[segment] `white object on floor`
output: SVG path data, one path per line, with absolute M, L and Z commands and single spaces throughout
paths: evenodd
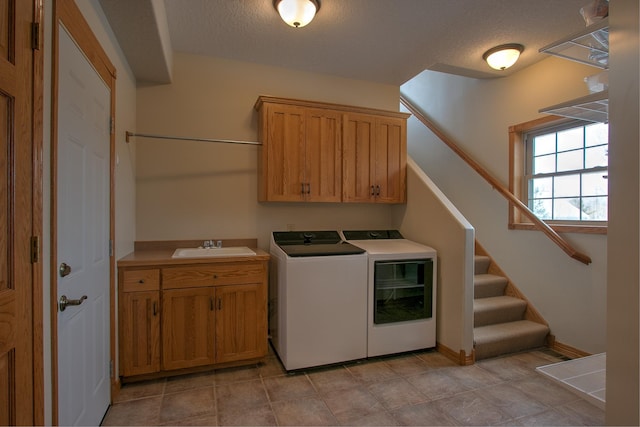
M 554 380 L 566 388 L 570 390 L 594 404 L 601 409 L 605 409 L 606 362 L 606 353 L 603 353 L 544 366 L 536 368 L 536 370 Z

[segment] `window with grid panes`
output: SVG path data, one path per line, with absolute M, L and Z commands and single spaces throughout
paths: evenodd
M 540 129 L 523 134 L 526 149 L 525 162 L 525 187 L 526 203 L 533 212 L 543 220 L 560 223 L 571 222 L 606 224 L 607 219 L 608 173 L 608 123 L 589 123 L 577 120 L 558 126 Z

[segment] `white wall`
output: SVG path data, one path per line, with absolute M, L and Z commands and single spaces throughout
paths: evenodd
M 577 249 L 589 255 L 594 262 L 588 267 L 570 258 L 540 232 L 507 230 L 508 210 L 506 201 L 415 118 L 410 118 L 408 129 L 408 152 L 475 228 L 478 240 L 550 324 L 552 332 L 560 342 L 591 353 L 605 351 L 606 328 L 606 235 L 569 234 L 565 236 Z M 422 110 L 467 152 L 507 186 L 508 180 L 508 127 L 541 117 L 538 109 L 588 94 L 583 77 L 598 73 L 598 69 L 555 58 L 549 58 L 508 77 L 479 80 L 428 71 L 422 73 L 402 86 L 400 91 Z
M 290 226 L 297 229 L 387 228 L 391 226 L 390 206 L 368 204 L 292 203 L 257 203 L 257 146 L 151 139 L 136 136 L 134 144 L 137 148 L 137 240 L 258 238 L 260 247 L 268 250 L 270 231 L 285 230 Z M 176 53 L 174 57 L 174 80 L 170 85 L 139 87 L 137 99 L 137 132 L 163 135 L 257 141 L 257 114 L 253 108 L 259 94 L 361 106 L 399 111 L 399 87 L 228 60 Z
M 639 172 L 640 156 L 640 130 L 638 124 L 640 113 L 639 77 L 640 73 L 640 44 L 639 39 L 640 13 L 638 0 L 612 0 L 610 18 L 610 103 L 609 198 L 608 281 L 607 348 L 606 421 L 608 425 L 640 425 L 640 314 L 639 268 L 640 254 L 640 176 Z
M 116 238 L 115 247 L 116 259 L 132 251 L 135 234 L 135 147 L 124 143 L 124 132 L 129 128 L 135 128 L 135 107 L 136 101 L 135 80 L 100 7 L 97 0 L 83 0 L 76 3 L 117 70 L 116 93 L 117 98 L 116 109 L 116 150 L 119 162 L 116 168 L 115 186 L 116 208 L 115 214 L 116 226 Z M 51 348 L 50 309 L 52 302 L 50 296 L 51 289 L 49 260 L 51 255 L 51 246 L 48 238 L 51 229 L 50 204 L 50 187 L 51 125 L 50 121 L 51 107 L 51 73 L 52 65 L 51 50 L 53 19 L 52 2 L 44 2 L 45 10 L 45 47 L 44 124 L 44 232 L 43 250 L 44 340 L 45 422 L 50 425 L 52 421 L 51 358 Z
M 473 349 L 473 280 L 474 258 L 474 229 L 433 182 L 417 165 L 413 160 L 409 158 L 407 170 L 407 204 L 394 207 L 395 220 L 403 236 L 411 240 L 436 248 L 438 252 L 437 275 L 437 342 L 458 355 L 462 349 L 466 356 L 471 356 Z

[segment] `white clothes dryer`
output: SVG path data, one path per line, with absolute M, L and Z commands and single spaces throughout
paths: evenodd
M 437 253 L 435 249 L 406 239 L 396 230 L 352 230 L 342 232 L 345 241 L 365 250 L 368 258 L 367 345 L 367 357 L 411 351 L 435 347 L 436 343 L 436 301 Z

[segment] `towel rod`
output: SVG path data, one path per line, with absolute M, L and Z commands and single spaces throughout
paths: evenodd
M 249 141 L 233 140 L 213 139 L 205 138 L 185 137 L 173 136 L 159 135 L 140 133 L 133 133 L 126 130 L 126 142 L 129 143 L 130 141 L 130 137 L 140 137 L 160 139 L 178 140 L 193 141 L 208 142 L 225 143 L 234 144 L 257 145 L 261 145 L 261 142 Z

